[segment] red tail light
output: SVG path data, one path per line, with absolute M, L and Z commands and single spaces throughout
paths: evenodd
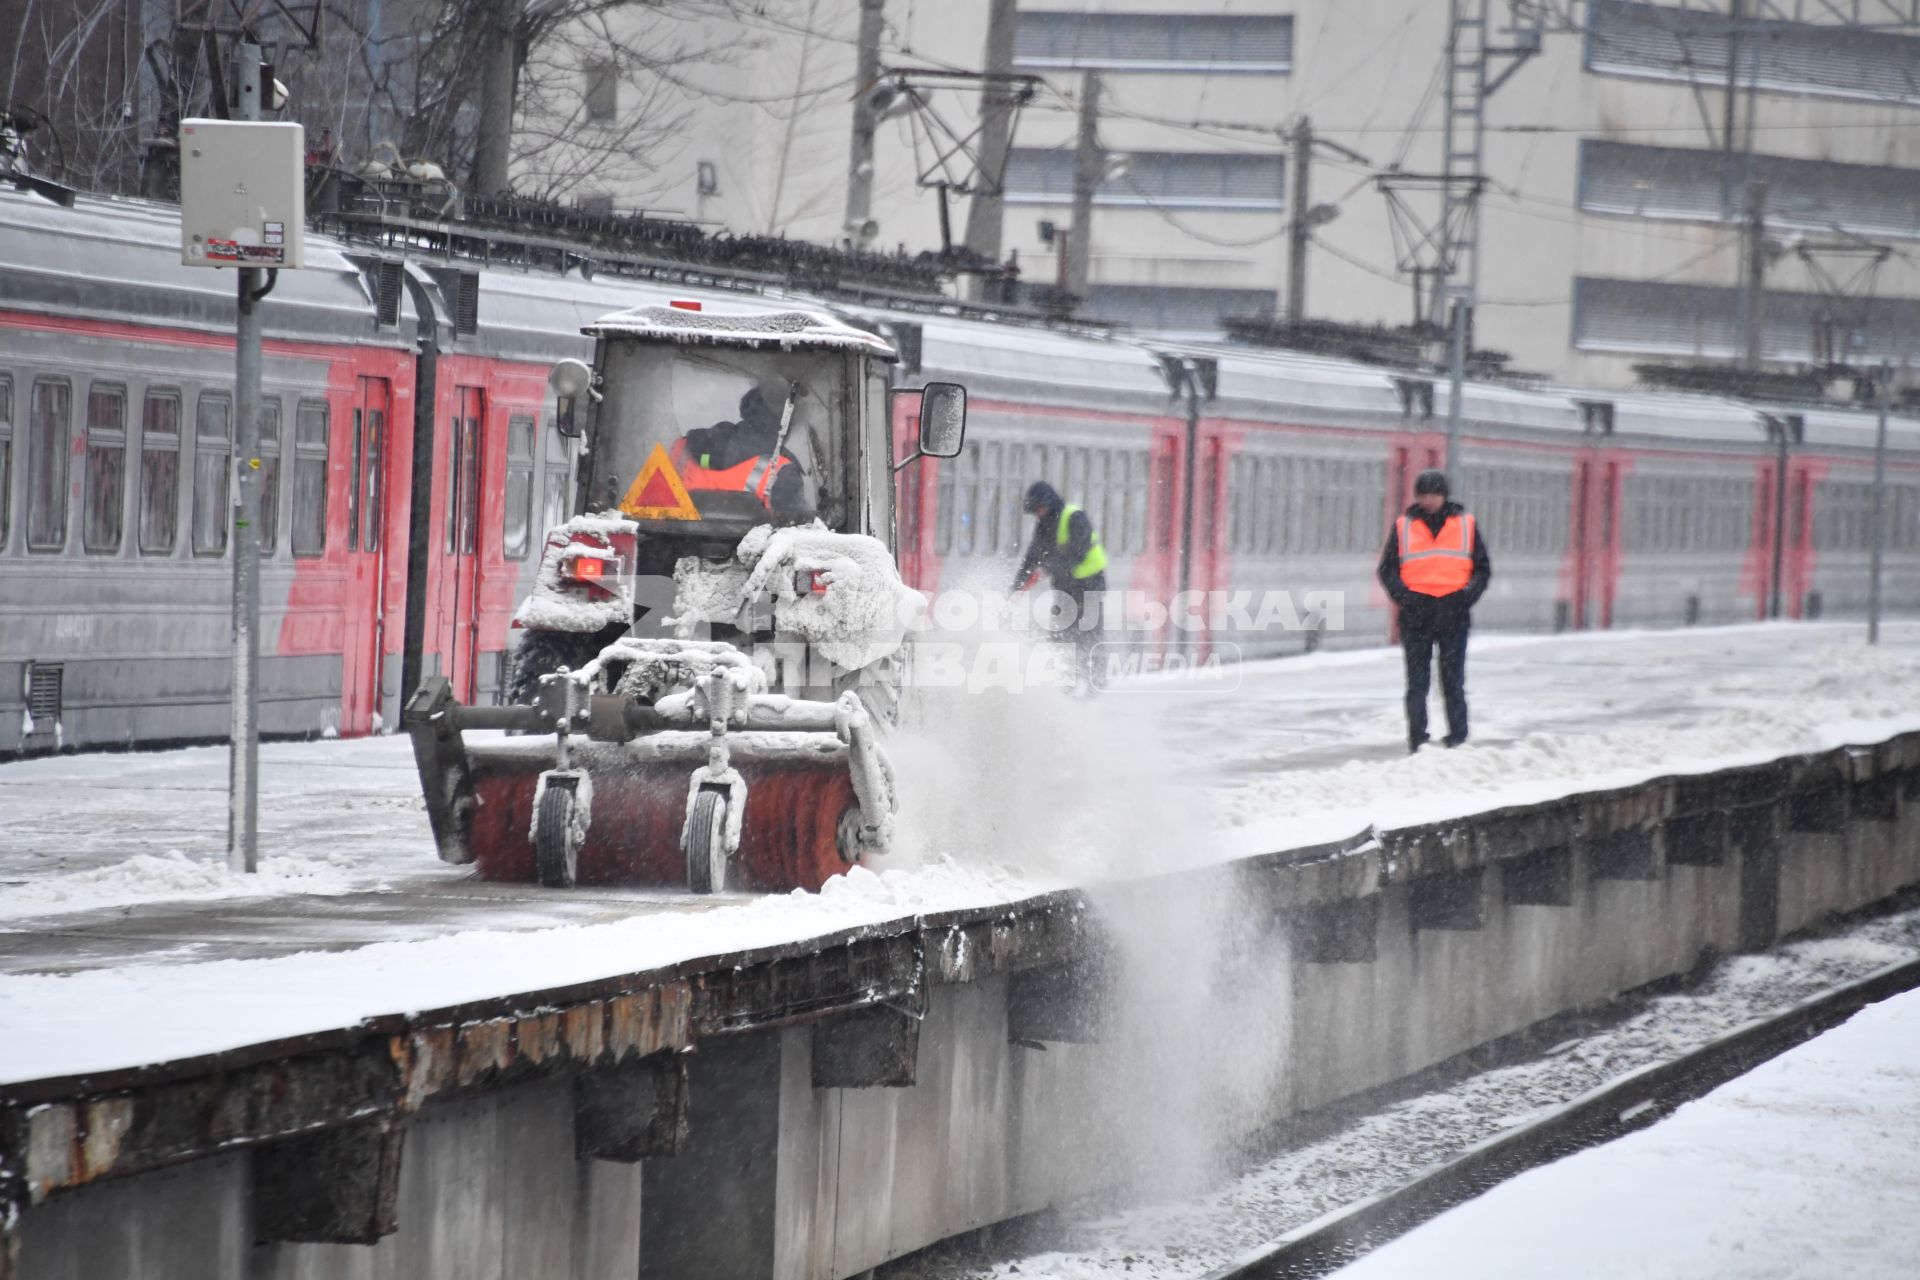
M 703 304 L 698 301 L 676 299 L 670 301 L 670 307 L 687 311 L 700 312 L 703 308 Z
M 578 555 L 566 557 L 561 563 L 561 577 L 567 581 L 583 585 L 596 585 L 607 575 L 608 561 L 599 557 Z

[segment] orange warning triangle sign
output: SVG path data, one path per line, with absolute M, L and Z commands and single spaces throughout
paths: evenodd
M 619 505 L 621 511 L 638 520 L 699 520 L 700 513 L 662 445 L 656 443 L 647 461 L 632 483 Z

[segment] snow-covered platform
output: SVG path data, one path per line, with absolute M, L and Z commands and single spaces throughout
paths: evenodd
M 1845 1024 L 1723 1086 L 1651 1128 L 1522 1175 L 1424 1225 L 1337 1273 L 1343 1280 L 1509 1276 L 1743 1280 L 1785 1276 L 1844 1276 L 1852 1280 L 1903 1280 L 1914 1275 L 1920 1244 L 1920 992 L 1909 992 L 1865 1009 Z
M 1425 1068 L 1546 1018 L 1689 970 L 1703 950 L 1747 949 L 1920 880 L 1920 628 L 1869 651 L 1853 628 L 1765 627 L 1655 636 L 1483 639 L 1472 658 L 1478 737 L 1468 749 L 1400 755 L 1398 653 L 1330 654 L 1230 671 L 1231 689 L 1143 679 L 1094 703 L 987 691 L 926 706 L 895 744 L 905 806 L 895 865 L 832 878 L 821 893 L 740 899 L 487 885 L 436 861 L 402 742 L 273 745 L 264 754 L 265 871 L 253 880 L 223 872 L 223 751 L 37 760 L 0 767 L 0 879 L 0 1225 L 29 1259 L 61 1256 L 115 1274 L 100 1222 L 157 1243 L 139 1277 L 356 1276 L 366 1255 L 324 1249 L 375 1240 L 380 1274 L 490 1276 L 464 1223 L 496 1222 L 528 1248 L 609 1250 L 663 1275 L 778 1274 L 837 1280 L 951 1234 L 1083 1195 L 1120 1169 L 1164 1167 L 1156 1142 L 1231 1137 Z M 217 1268 L 178 1224 L 187 1213 L 226 1250 Z M 275 1241 L 271 1266 L 247 1261 L 254 1240 Z

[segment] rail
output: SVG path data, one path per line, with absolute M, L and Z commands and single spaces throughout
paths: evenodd
M 1612 1080 L 1532 1120 L 1488 1138 L 1396 1188 L 1337 1209 L 1286 1234 L 1229 1265 L 1209 1273 L 1204 1280 L 1299 1280 L 1326 1275 L 1445 1211 L 1525 1171 L 1652 1124 L 1678 1108 L 1837 1025 L 1867 1005 L 1920 986 L 1920 959 L 1900 962 L 1744 1026 L 1675 1059 L 1651 1065 Z

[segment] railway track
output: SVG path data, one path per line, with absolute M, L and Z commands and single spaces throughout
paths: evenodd
M 1326 1275 L 1445 1211 L 1529 1169 L 1655 1123 L 1679 1107 L 1833 1027 L 1867 1005 L 1920 986 L 1920 958 L 1894 964 L 1753 1021 L 1673 1059 L 1649 1065 L 1612 1080 L 1530 1120 L 1485 1139 L 1394 1188 L 1336 1209 L 1207 1274 L 1205 1280 L 1297 1280 Z

